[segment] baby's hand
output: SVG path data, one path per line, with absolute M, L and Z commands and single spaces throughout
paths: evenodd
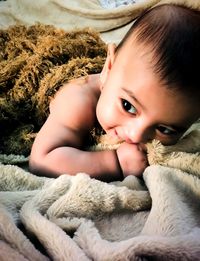
M 148 165 L 147 156 L 145 152 L 142 149 L 139 144 L 132 144 L 124 142 L 119 147 L 116 152 L 117 152 L 118 159 L 123 173 L 124 178 L 125 177 L 130 175 L 141 176 L 143 172 Z

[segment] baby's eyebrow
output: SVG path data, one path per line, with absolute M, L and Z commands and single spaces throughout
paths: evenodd
M 125 87 L 122 87 L 122 90 L 128 94 L 131 98 L 135 100 L 138 105 L 139 103 L 139 106 L 145 110 L 145 106 L 135 97 L 135 95 L 132 90 L 129 89 Z

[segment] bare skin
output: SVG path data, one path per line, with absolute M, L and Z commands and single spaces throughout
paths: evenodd
M 55 98 L 50 105 L 50 115 L 38 134 L 32 149 L 30 161 L 30 167 L 33 172 L 39 172 L 46 175 L 57 176 L 64 173 L 68 173 L 74 175 L 78 172 L 84 172 L 89 173 L 93 177 L 105 180 L 113 180 L 116 178 L 120 178 L 121 174 L 119 163 L 117 158 L 116 151 L 91 152 L 83 150 L 84 144 L 88 136 L 89 132 L 94 126 L 96 119 L 96 105 L 100 94 L 99 83 L 99 75 L 94 75 L 81 80 L 75 81 L 63 87 L 57 94 Z M 69 97 L 73 97 L 73 99 L 69 99 Z
M 73 175 L 79 172 L 87 172 L 91 177 L 107 181 L 118 180 L 130 175 L 141 176 L 144 170 L 148 165 L 145 149 L 145 143 L 153 139 L 158 139 L 164 144 L 174 144 L 194 121 L 198 119 L 200 113 L 197 105 L 180 93 L 175 93 L 162 86 L 158 78 L 153 72 L 149 64 L 152 57 L 144 53 L 142 48 L 135 43 L 135 48 L 130 48 L 129 41 L 116 58 L 113 45 L 109 45 L 109 53 L 104 67 L 101 74 L 91 75 L 85 79 L 81 79 L 72 82 L 62 87 L 50 105 L 50 115 L 38 134 L 33 145 L 30 158 L 30 170 L 35 173 L 55 177 L 65 173 Z M 90 131 L 93 127 L 97 119 L 98 121 L 107 134 L 123 142 L 117 150 L 107 151 L 90 152 L 84 150 L 84 145 Z

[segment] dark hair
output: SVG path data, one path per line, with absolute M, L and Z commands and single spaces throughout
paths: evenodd
M 200 11 L 179 5 L 167 4 L 157 6 L 144 12 L 135 22 L 117 48 L 118 53 L 124 44 L 132 35 L 134 33 L 136 41 L 143 44 L 150 46 L 151 50 L 153 53 L 154 62 L 153 67 L 155 72 L 158 73 L 161 80 L 168 88 L 176 88 L 190 95 L 194 96 L 194 92 L 199 98 L 200 92 L 200 65 L 199 67 L 200 59 Z

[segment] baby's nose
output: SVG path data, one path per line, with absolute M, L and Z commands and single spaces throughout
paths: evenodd
M 133 143 L 146 143 L 154 138 L 154 134 L 153 131 L 147 128 L 137 126 L 133 126 L 129 128 L 127 128 L 126 133 L 128 139 Z

